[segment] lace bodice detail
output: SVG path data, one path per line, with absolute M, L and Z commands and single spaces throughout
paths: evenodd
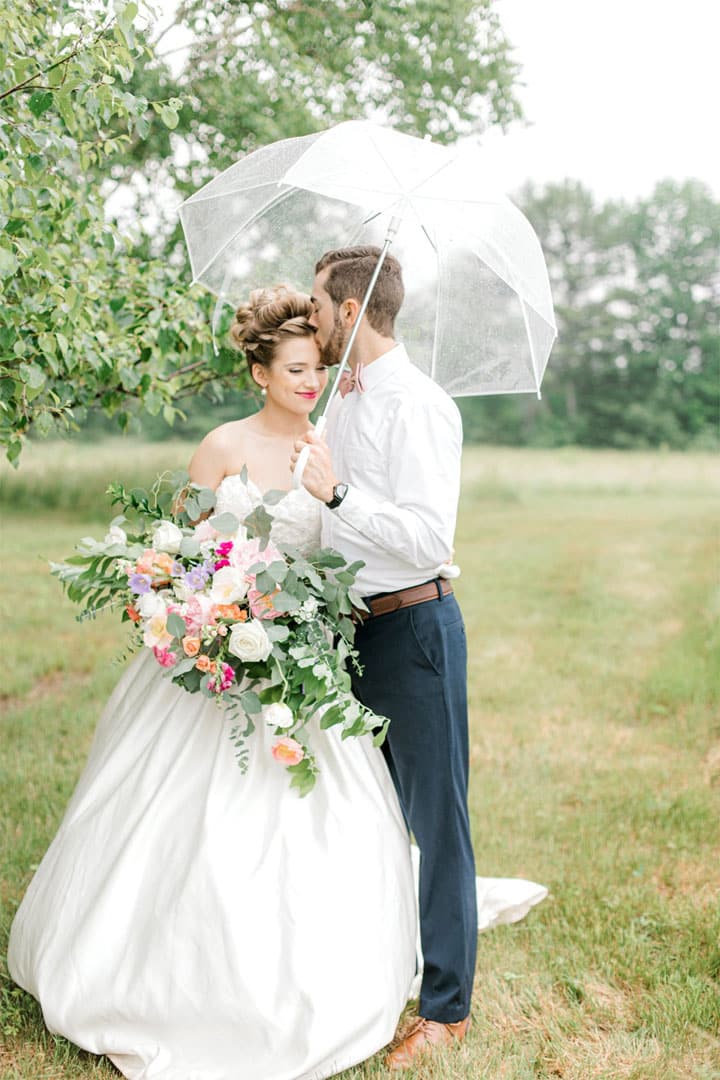
M 320 503 L 303 488 L 289 491 L 276 505 L 266 507 L 273 519 L 271 536 L 275 544 L 293 546 L 306 556 L 320 548 L 321 512 Z M 245 482 L 238 473 L 224 477 L 216 491 L 216 513 L 230 512 L 242 521 L 262 500 L 262 492 L 252 480 Z

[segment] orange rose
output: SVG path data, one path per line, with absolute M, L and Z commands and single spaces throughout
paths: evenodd
M 215 605 L 214 612 L 216 617 L 236 621 L 245 621 L 247 618 L 247 612 L 241 609 L 238 604 L 223 604 Z
M 196 656 L 199 652 L 201 643 L 200 638 L 196 637 L 186 636 L 182 640 L 182 645 L 186 656 L 191 657 Z
M 196 662 L 195 667 L 202 672 L 207 672 L 211 670 L 212 662 L 209 657 L 205 654 L 201 654 L 198 658 Z

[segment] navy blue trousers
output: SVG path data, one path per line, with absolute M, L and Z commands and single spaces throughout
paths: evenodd
M 392 719 L 383 749 L 407 823 L 421 851 L 419 900 L 424 969 L 420 1000 L 420 1015 L 444 1023 L 455 1023 L 469 1014 L 477 945 L 477 917 L 475 875 L 467 802 L 468 770 L 468 740 L 466 674 L 467 656 L 464 624 L 455 597 L 451 594 L 388 614 L 370 618 L 358 628 L 355 641 L 364 670 L 362 676 L 353 673 L 353 692 L 368 708 Z

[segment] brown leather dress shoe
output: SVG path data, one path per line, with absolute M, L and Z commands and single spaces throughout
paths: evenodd
M 419 1017 L 415 1023 L 401 1041 L 387 1056 L 386 1064 L 390 1071 L 399 1071 L 410 1067 L 418 1056 L 432 1049 L 461 1041 L 465 1037 L 470 1021 L 470 1016 L 456 1023 L 442 1023 Z

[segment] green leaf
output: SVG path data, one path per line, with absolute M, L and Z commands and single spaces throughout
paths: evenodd
M 39 117 L 45 112 L 52 107 L 53 101 L 53 92 L 45 90 L 38 90 L 31 95 L 28 103 L 28 107 L 35 117 Z
M 240 694 L 240 702 L 242 707 L 246 714 L 255 715 L 262 712 L 262 706 L 260 698 L 256 692 L 248 690 Z
M 10 276 L 16 272 L 20 265 L 18 258 L 13 251 L 0 245 L 0 277 L 5 278 Z
M 223 535 L 230 535 L 236 532 L 240 524 L 238 518 L 233 514 L 229 512 L 224 512 L 209 518 L 210 524 L 215 530 Z
M 163 106 L 160 112 L 160 117 L 165 126 L 172 130 L 177 127 L 179 120 L 178 114 L 175 110 L 168 106 Z
M 184 621 L 180 615 L 173 613 L 168 615 L 166 623 L 167 631 L 175 637 L 181 638 L 186 635 L 186 626 Z

